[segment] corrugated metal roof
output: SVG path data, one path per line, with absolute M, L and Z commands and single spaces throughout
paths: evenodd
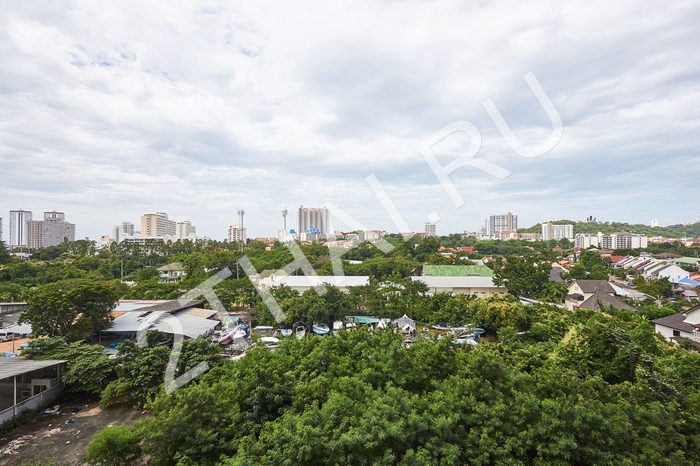
M 4 379 L 25 373 L 57 365 L 58 364 L 67 362 L 63 360 L 30 360 L 20 357 L 14 357 L 10 358 L 0 358 L 0 379 Z
M 210 310 L 198 308 L 191 308 L 180 312 L 178 315 L 189 315 L 202 318 L 208 319 L 217 314 L 217 311 Z

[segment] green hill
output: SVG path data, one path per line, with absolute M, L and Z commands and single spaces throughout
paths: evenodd
M 574 234 L 583 233 L 596 233 L 600 232 L 607 234 L 623 231 L 639 234 L 644 234 L 650 237 L 655 236 L 661 236 L 673 238 L 686 237 L 691 237 L 695 238 L 700 236 L 700 223 L 685 225 L 680 224 L 663 227 L 653 227 L 643 224 L 631 224 L 620 222 L 609 222 L 579 223 L 569 220 L 559 220 L 551 222 L 554 224 L 574 224 Z M 523 233 L 541 233 L 541 224 L 539 223 L 527 228 L 517 230 Z

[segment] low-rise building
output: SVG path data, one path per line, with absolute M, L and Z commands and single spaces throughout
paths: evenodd
M 487 297 L 493 295 L 505 295 L 508 291 L 505 286 L 499 286 L 495 284 L 492 277 L 484 276 L 427 276 L 415 276 L 409 277 L 414 281 L 419 281 L 425 283 L 428 288 L 427 295 L 433 295 L 439 293 L 446 292 L 455 295 L 459 294 L 474 295 L 478 297 Z
M 176 283 L 182 281 L 186 274 L 184 270 L 183 266 L 181 262 L 174 262 L 158 268 L 159 275 L 161 283 Z

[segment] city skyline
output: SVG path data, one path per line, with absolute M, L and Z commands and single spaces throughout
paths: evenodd
M 135 232 L 140 236 L 145 237 L 149 236 L 136 229 L 146 215 L 164 214 L 169 218 L 175 218 L 175 216 L 153 209 L 156 214 L 137 214 L 129 215 L 125 217 L 137 219 L 135 223 L 128 220 L 121 221 L 104 231 L 93 236 L 82 234 L 81 227 L 99 232 L 99 227 L 91 227 L 73 222 L 75 238 L 80 239 L 88 238 L 97 241 L 105 235 L 115 239 L 115 231 L 129 224 L 131 235 Z M 204 234 L 199 232 L 199 222 L 190 220 L 172 221 L 178 228 L 183 228 L 185 232 L 190 232 L 196 227 L 195 233 L 198 239 L 205 237 L 215 240 L 227 240 L 230 236 L 230 227 L 239 225 L 239 216 L 237 215 L 225 224 L 221 223 L 215 230 L 213 235 Z M 513 212 L 517 228 L 529 228 L 538 224 L 546 225 L 547 221 L 561 221 L 584 222 L 590 217 L 596 218 L 585 214 L 582 218 L 576 218 L 564 216 L 548 220 L 539 220 L 523 223 L 518 218 L 519 214 Z M 611 219 L 599 219 L 598 222 L 615 222 L 665 227 L 670 225 L 696 223 L 692 221 L 666 224 L 661 224 L 656 218 L 650 219 L 645 222 L 633 222 L 627 221 L 623 218 L 615 218 Z M 250 222 L 246 221 L 245 229 L 248 238 L 263 237 L 275 237 L 280 228 L 274 231 L 266 231 L 263 227 L 254 225 L 251 231 Z M 440 226 L 441 222 L 436 222 L 437 236 L 443 236 L 455 233 L 484 231 L 484 220 L 481 218 L 481 224 L 476 224 L 474 228 L 463 228 L 459 230 L 443 231 Z M 9 221 L 10 215 L 2 215 L 3 235 L 2 241 L 9 246 Z M 380 228 L 370 224 L 365 226 L 370 230 L 385 231 L 391 233 L 401 233 L 390 221 L 388 228 Z M 355 231 L 351 228 L 343 228 L 344 225 L 331 215 L 331 221 L 336 231 Z M 424 221 L 420 224 L 416 224 L 416 228 L 409 230 L 417 233 L 426 231 L 426 226 L 432 222 Z M 490 213 L 486 216 L 487 220 L 491 217 L 503 217 L 507 215 Z M 277 214 L 281 227 L 283 224 L 283 217 L 278 209 Z M 37 212 L 41 210 L 17 209 L 11 211 Z M 73 212 L 70 212 L 71 219 L 80 216 Z M 296 216 L 294 222 L 288 227 L 297 225 Z M 130 236 L 126 231 L 121 231 L 122 235 Z M 45 213 L 56 213 L 56 211 L 42 211 Z M 246 210 L 246 219 L 249 214 Z M 695 215 L 700 215 L 697 211 Z
M 78 237 L 98 238 L 126 219 L 137 224 L 140 213 L 163 211 L 197 225 L 197 235 L 222 239 L 238 208 L 246 210 L 249 236 L 270 236 L 281 227 L 280 206 L 334 204 L 370 228 L 399 231 L 366 179 L 373 173 L 411 230 L 420 231 L 432 212 L 438 213 L 437 231 L 444 233 L 477 230 L 492 212 L 518 212 L 520 226 L 563 217 L 577 220 L 593 213 L 600 220 L 667 225 L 694 221 L 699 207 L 692 193 L 700 183 L 697 109 L 700 105 L 699 29 L 695 25 L 700 5 L 690 2 L 645 9 L 633 4 L 548 3 L 531 6 L 512 1 L 473 5 L 457 2 L 395 5 L 323 4 L 309 8 L 284 4 L 271 8 L 256 4 L 209 6 L 195 3 L 170 6 L 165 19 L 161 8 L 143 5 L 134 17 L 87 4 L 13 2 L 5 7 L 0 58 L 5 64 L 1 81 L 0 141 L 0 212 L 45 205 L 69 213 Z M 480 148 L 473 158 L 512 173 L 503 178 L 468 165 L 448 175 L 466 205 L 456 207 L 417 146 L 450 124 L 463 121 L 478 129 Z M 562 120 L 562 139 L 540 157 L 522 157 L 512 149 L 484 103 L 491 102 L 524 146 L 538 146 L 553 133 L 552 121 L 524 77 L 532 73 Z M 456 132 L 430 148 L 443 167 L 471 147 L 471 136 Z M 188 43 L 179 43 L 184 30 Z

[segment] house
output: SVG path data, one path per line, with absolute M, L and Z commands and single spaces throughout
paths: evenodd
M 680 313 L 652 320 L 655 326 L 655 331 L 660 334 L 668 341 L 677 342 L 684 339 L 690 339 L 691 342 L 700 343 L 700 305 L 696 305 L 684 313 Z
M 567 281 L 563 278 L 563 274 L 567 273 L 567 269 L 563 267 L 557 263 L 553 263 L 551 268 L 549 281 L 563 284 Z
M 614 297 L 615 291 L 607 280 L 575 280 L 569 285 L 565 299 L 565 305 L 567 309 L 572 310 L 580 306 L 580 304 L 600 292 Z
M 22 357 L 2 358 L 0 365 L 0 424 L 7 422 L 26 410 L 36 410 L 56 398 L 63 390 L 62 376 L 62 365 L 67 361 L 59 360 L 28 360 Z
M 683 257 L 679 258 L 673 259 L 674 263 L 679 266 L 688 266 L 700 269 L 700 258 L 696 257 Z
M 611 306 L 620 310 L 627 310 L 635 312 L 637 311 L 634 307 L 629 305 L 615 296 L 599 290 L 583 301 L 577 308 L 580 309 L 601 310 L 600 305 Z
M 617 297 L 616 287 L 612 284 L 604 280 L 575 280 L 569 287 L 565 299 L 565 306 L 568 310 L 583 309 L 600 310 L 600 304 L 607 306 L 612 306 L 618 309 L 623 309 L 633 311 L 637 311 L 634 307 L 629 305 Z
M 411 276 L 412 281 L 420 281 L 426 284 L 428 288 L 427 294 L 432 295 L 443 292 L 447 292 L 454 295 L 461 294 L 474 295 L 478 297 L 485 297 L 493 295 L 505 295 L 508 291 L 505 286 L 498 286 L 494 284 L 492 277 L 486 276 Z
M 184 278 L 185 274 L 182 263 L 178 262 L 176 262 L 160 267 L 157 269 L 159 273 L 161 283 L 175 283 L 180 282 Z

